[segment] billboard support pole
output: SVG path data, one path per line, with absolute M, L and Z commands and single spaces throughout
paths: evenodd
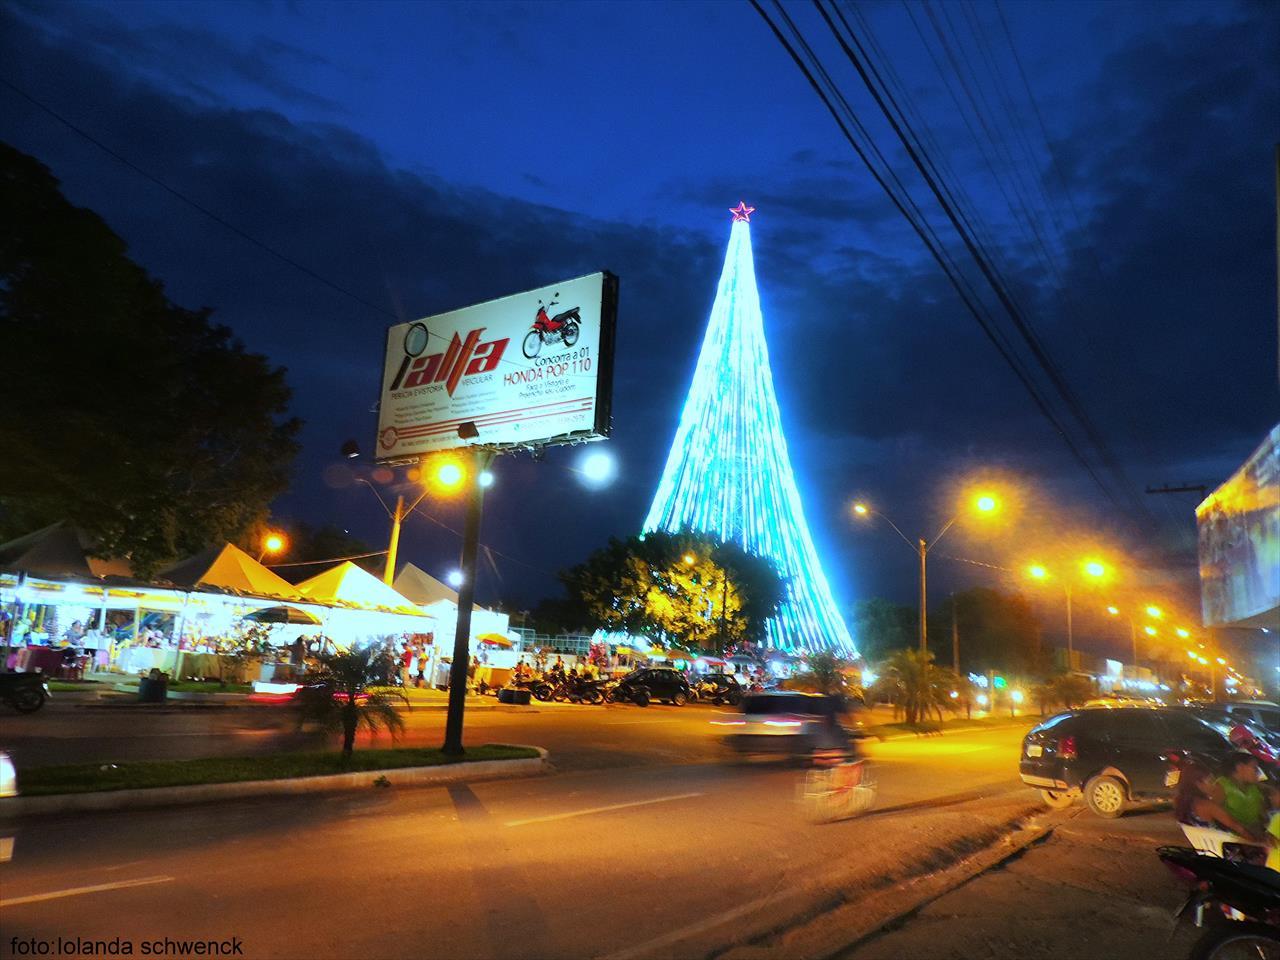
M 462 582 L 458 592 L 458 606 L 452 663 L 450 673 L 448 702 L 443 753 L 452 756 L 460 756 L 465 752 L 462 741 L 465 701 L 468 679 L 471 618 L 475 592 L 476 566 L 484 489 L 479 477 L 491 464 L 494 454 L 489 450 L 474 449 L 468 474 L 469 490 L 461 559 Z

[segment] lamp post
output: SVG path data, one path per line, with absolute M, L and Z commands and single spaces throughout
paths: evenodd
M 377 497 L 391 521 L 391 526 L 384 568 L 384 583 L 392 585 L 395 577 L 400 536 L 404 519 L 417 508 L 432 490 L 433 485 L 438 492 L 452 492 L 462 485 L 464 477 L 464 471 L 460 464 L 451 458 L 437 461 L 430 474 L 430 480 L 419 495 L 406 507 L 406 497 L 398 494 L 394 509 L 389 508 L 376 488 L 365 478 L 356 478 L 356 482 L 369 487 Z
M 929 541 L 921 537 L 913 542 L 888 516 L 859 502 L 853 505 L 853 513 L 858 517 L 877 516 L 884 520 L 894 531 L 918 556 L 919 568 L 919 648 L 922 654 L 927 651 L 927 555 L 963 515 L 958 513 L 945 523 Z M 974 497 L 973 507 L 980 514 L 991 514 L 999 510 L 999 501 L 993 494 L 983 493 Z
M 1068 649 L 1068 667 L 1074 670 L 1073 581 L 1069 578 L 1062 579 L 1066 603 L 1066 614 Z M 1080 562 L 1079 567 L 1082 577 L 1087 581 L 1101 581 L 1109 574 L 1109 568 L 1103 563 L 1095 559 L 1085 559 Z M 1031 579 L 1042 582 L 1051 579 L 1051 573 L 1045 566 L 1036 563 L 1028 566 L 1026 573 Z

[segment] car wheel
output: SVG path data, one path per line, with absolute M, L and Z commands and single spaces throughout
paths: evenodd
M 737 706 L 741 703 L 742 699 L 741 693 L 735 692 L 731 692 L 724 698 L 724 702 L 731 706 Z
M 647 707 L 650 702 L 650 696 L 648 692 L 642 690 L 634 693 L 632 699 L 635 705 L 639 707 Z
M 1071 806 L 1074 802 L 1074 796 L 1068 791 L 1054 791 L 1042 789 L 1039 792 L 1045 804 L 1052 809 L 1064 809 Z
M 677 692 L 673 697 L 671 701 L 672 705 L 679 707 L 684 706 L 689 700 L 683 692 Z
M 1105 818 L 1116 818 L 1123 814 L 1128 801 L 1126 786 L 1120 779 L 1109 775 L 1102 775 L 1092 778 L 1086 785 L 1084 792 L 1086 802 L 1091 811 L 1097 816 Z

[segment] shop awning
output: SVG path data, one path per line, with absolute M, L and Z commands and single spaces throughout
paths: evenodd
M 285 599 L 303 599 L 298 589 L 232 544 L 228 543 L 220 547 L 211 547 L 161 572 L 160 577 L 178 586 L 189 589 L 208 588 L 264 597 L 277 597 Z
M 346 561 L 297 585 L 295 589 L 304 597 L 313 601 L 419 617 L 427 617 L 424 612 L 391 587 L 350 561 Z
M 0 545 L 0 569 L 19 571 L 38 576 L 55 577 L 75 577 L 99 579 L 109 577 L 132 578 L 129 562 L 123 560 L 103 559 L 92 555 L 96 546 L 96 541 L 82 530 L 64 520 Z

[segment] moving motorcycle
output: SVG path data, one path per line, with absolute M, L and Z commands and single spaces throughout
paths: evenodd
M 39 710 L 50 695 L 48 687 L 42 673 L 0 673 L 0 701 L 7 703 L 20 713 L 31 713 Z
M 562 342 L 569 348 L 576 343 L 580 334 L 580 307 L 575 307 L 552 316 L 548 314 L 548 309 L 558 304 L 558 291 L 554 299 L 546 305 L 539 299 L 539 305 L 532 328 L 526 335 L 522 344 L 523 355 L 530 360 L 537 357 L 544 343 Z
M 1157 849 L 1158 856 L 1174 874 L 1192 887 L 1192 893 L 1175 914 L 1175 924 L 1190 914 L 1193 924 L 1206 930 L 1191 950 L 1191 960 L 1228 960 L 1235 957 L 1274 960 L 1280 959 L 1280 873 L 1258 866 L 1233 862 L 1182 847 L 1164 846 Z

